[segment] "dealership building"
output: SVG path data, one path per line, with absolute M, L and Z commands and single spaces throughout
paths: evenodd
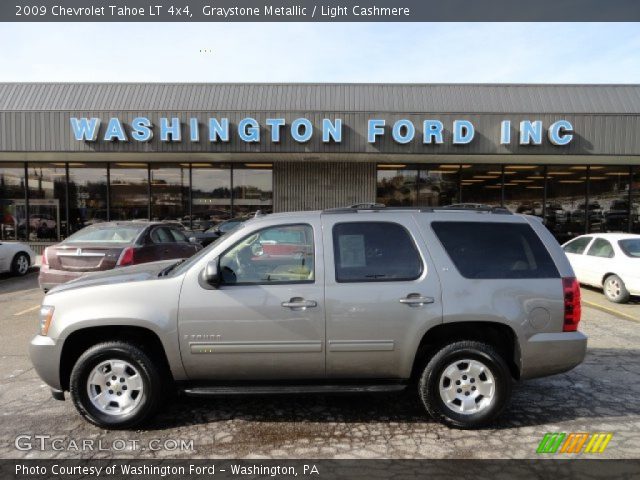
M 256 212 L 320 209 L 370 202 L 407 206 L 488 205 L 540 216 L 560 241 L 585 232 L 616 231 L 640 232 L 640 85 L 327 84 L 262 84 L 0 83 L 0 174 L 1 240 L 16 239 L 43 244 L 57 241 L 85 226 L 102 221 L 135 219 L 180 220 L 188 229 Z

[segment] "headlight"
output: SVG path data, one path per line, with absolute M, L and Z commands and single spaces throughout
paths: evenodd
M 47 306 L 43 305 L 40 310 L 40 335 L 45 336 L 48 334 L 49 327 L 50 327 L 54 312 L 54 306 Z

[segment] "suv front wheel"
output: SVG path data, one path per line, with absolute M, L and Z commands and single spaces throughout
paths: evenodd
M 432 357 L 424 369 L 419 384 L 419 395 L 428 413 L 435 419 L 450 426 L 461 428 L 476 428 L 486 425 L 495 419 L 505 407 L 511 394 L 512 380 L 509 370 L 503 358 L 490 345 L 475 341 L 460 341 L 445 346 Z
M 128 428 L 143 422 L 156 412 L 162 399 L 162 377 L 151 359 L 144 351 L 129 343 L 113 341 L 94 345 L 82 354 L 72 370 L 70 381 L 70 394 L 77 411 L 90 422 L 103 428 Z

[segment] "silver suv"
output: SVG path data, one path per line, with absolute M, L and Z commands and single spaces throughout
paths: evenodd
M 186 261 L 163 261 L 97 273 L 55 288 L 46 295 L 41 311 L 41 332 L 31 341 L 30 356 L 37 371 L 59 400 L 67 390 L 81 415 L 100 427 L 125 428 L 141 423 L 156 412 L 174 389 L 195 395 L 400 391 L 415 387 L 427 411 L 438 420 L 455 427 L 472 428 L 488 424 L 507 406 L 513 381 L 565 372 L 583 361 L 588 340 L 577 329 L 580 318 L 580 290 L 566 256 L 549 232 L 536 217 L 514 215 L 502 209 L 399 209 L 365 205 L 353 208 L 256 216 Z

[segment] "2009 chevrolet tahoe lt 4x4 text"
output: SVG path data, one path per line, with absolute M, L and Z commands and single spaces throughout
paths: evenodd
M 493 420 L 506 406 L 513 381 L 569 371 L 584 359 L 587 340 L 577 329 L 580 318 L 580 291 L 570 264 L 554 238 L 537 219 L 500 210 L 398 209 L 367 205 L 341 209 L 256 216 L 185 262 L 163 261 L 97 273 L 55 288 L 46 295 L 41 312 L 41 332 L 31 341 L 30 354 L 37 371 L 59 399 L 68 391 L 80 414 L 95 425 L 123 429 L 143 422 L 158 410 L 171 388 L 195 395 L 386 391 L 416 388 L 427 411 L 439 421 L 461 428 L 479 427 Z

